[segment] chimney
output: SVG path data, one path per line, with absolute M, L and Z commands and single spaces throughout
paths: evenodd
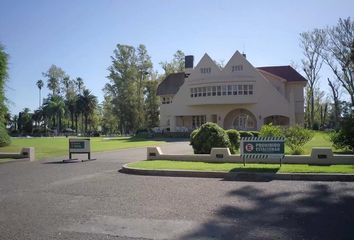
M 186 78 L 190 75 L 192 70 L 193 70 L 194 64 L 194 56 L 192 55 L 189 55 L 185 56 L 185 76 Z
M 246 55 L 243 51 L 242 55 L 245 59 L 246 57 Z

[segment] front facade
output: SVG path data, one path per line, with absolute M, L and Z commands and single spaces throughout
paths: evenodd
M 304 88 L 307 82 L 298 72 L 289 66 L 266 67 L 256 68 L 249 63 L 244 55 L 237 51 L 223 69 L 218 66 L 206 53 L 197 65 L 193 68 L 193 56 L 186 56 L 186 67 L 185 72 L 168 75 L 159 85 L 157 92 L 161 99 L 160 112 L 160 128 L 168 129 L 172 132 L 185 131 L 191 131 L 206 122 L 213 122 L 226 129 L 249 130 L 259 130 L 263 124 L 273 123 L 274 125 L 287 126 L 298 124 L 302 125 L 304 121 Z

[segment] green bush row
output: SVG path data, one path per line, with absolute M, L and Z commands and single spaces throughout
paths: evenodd
M 229 148 L 231 153 L 236 153 L 240 146 L 240 139 L 244 137 L 285 137 L 285 142 L 289 147 L 292 154 L 298 155 L 304 153 L 303 146 L 312 139 L 314 135 L 312 131 L 297 125 L 290 127 L 286 129 L 282 129 L 278 126 L 268 125 L 263 125 L 260 131 L 238 131 L 234 129 L 226 130 L 226 131 L 217 125 L 218 124 L 208 122 L 204 124 L 199 128 L 193 131 L 190 136 L 190 142 L 196 154 L 210 154 L 212 148 L 222 147 L 225 148 Z

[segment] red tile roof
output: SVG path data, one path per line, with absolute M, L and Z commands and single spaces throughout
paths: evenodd
M 283 78 L 289 82 L 307 82 L 307 79 L 305 78 L 298 72 L 293 68 L 291 66 L 287 65 L 288 66 L 279 66 L 261 67 L 256 68 L 259 69 Z

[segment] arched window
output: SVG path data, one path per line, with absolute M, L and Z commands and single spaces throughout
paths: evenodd
M 238 130 L 245 130 L 254 129 L 256 124 L 254 118 L 246 113 L 242 113 L 238 115 L 237 115 L 234 120 L 233 123 L 233 128 L 237 129 Z

